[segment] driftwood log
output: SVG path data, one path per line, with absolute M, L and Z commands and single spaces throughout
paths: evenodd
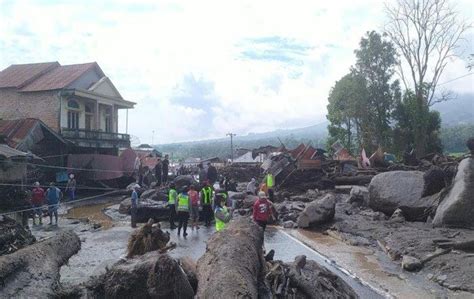
M 197 261 L 198 282 L 197 298 L 258 298 L 258 278 L 262 269 L 263 257 L 262 251 L 263 239 L 263 230 L 249 219 L 243 218 L 238 218 L 230 223 L 226 229 L 220 232 L 216 233 L 208 240 L 205 254 Z
M 81 244 L 78 236 L 73 231 L 64 231 L 51 238 L 34 244 L 19 250 L 11 254 L 0 257 L 0 293 L 7 298 L 11 297 L 20 298 L 46 298 L 54 296 L 59 287 L 60 267 L 66 263 L 68 259 L 80 250 Z
M 82 294 L 75 297 L 90 298 L 183 298 L 193 298 L 194 294 L 193 290 L 184 272 L 176 260 L 165 254 L 160 254 L 156 250 L 135 258 L 119 261 L 103 275 L 93 278 L 85 284 Z

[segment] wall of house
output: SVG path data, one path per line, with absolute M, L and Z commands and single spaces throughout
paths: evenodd
M 0 89 L 0 118 L 5 119 L 34 118 L 40 119 L 48 126 L 58 133 L 59 131 L 59 99 L 56 91 L 27 92 L 27 93 L 18 92 L 14 89 Z

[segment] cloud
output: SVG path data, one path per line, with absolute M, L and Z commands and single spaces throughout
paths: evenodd
M 347 73 L 355 60 L 353 50 L 358 47 L 359 39 L 369 30 L 382 30 L 384 22 L 383 2 L 378 0 L 341 1 L 261 1 L 165 0 L 152 2 L 144 0 L 65 1 L 55 0 L 0 0 L 0 69 L 6 68 L 9 64 L 45 61 L 58 61 L 63 64 L 97 61 L 125 99 L 137 102 L 136 108 L 129 111 L 129 133 L 138 137 L 143 142 L 150 143 L 154 133 L 154 142 L 164 143 L 224 136 L 229 131 L 242 135 L 249 133 L 311 125 L 325 120 L 328 93 L 334 82 Z M 463 61 L 455 61 L 447 67 L 445 81 L 463 73 Z M 464 91 L 472 91 L 472 83 L 463 79 L 445 85 Z M 125 111 L 120 111 L 119 128 L 125 132 Z M 470 9 L 470 2 L 464 0 L 459 5 Z M 468 9 L 462 9 L 466 13 L 473 13 Z

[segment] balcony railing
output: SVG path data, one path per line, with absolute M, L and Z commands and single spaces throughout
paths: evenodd
M 79 139 L 96 140 L 101 141 L 99 140 L 120 141 L 130 141 L 130 137 L 128 134 L 114 133 L 110 132 L 96 131 L 81 129 L 76 129 L 62 128 L 61 133 L 64 138 Z

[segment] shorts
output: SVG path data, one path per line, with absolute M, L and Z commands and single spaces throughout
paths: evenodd
M 42 206 L 43 206 L 42 204 L 36 205 L 37 204 L 33 204 L 33 209 L 34 215 L 42 216 L 43 212 Z
M 191 209 L 191 219 L 195 221 L 197 221 L 199 218 L 199 206 L 195 205 L 197 206 L 192 206 Z
M 48 206 L 48 211 L 50 214 L 53 213 L 57 212 L 59 205 L 60 204 L 54 204 L 50 206 Z

